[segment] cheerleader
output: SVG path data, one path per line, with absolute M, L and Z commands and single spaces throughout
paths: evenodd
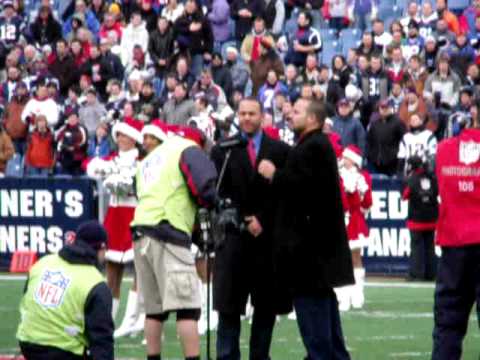
M 137 146 L 141 144 L 143 140 L 141 132 L 142 123 L 131 118 L 113 125 L 112 135 L 118 147 L 118 152 L 106 158 L 94 158 L 87 165 L 87 175 L 102 180 L 104 186 L 110 194 L 109 205 L 104 222 L 108 235 L 107 249 L 105 257 L 106 263 L 107 283 L 113 294 L 112 315 L 114 320 L 119 307 L 121 283 L 125 264 L 132 262 L 134 257 L 130 226 L 137 203 L 133 187 L 133 180 L 135 175 L 139 153 Z M 125 329 L 130 328 L 136 323 L 139 331 L 143 329 L 143 318 L 140 314 L 140 300 L 134 284 L 134 289 L 129 292 L 124 320 L 120 326 L 121 332 L 116 331 L 115 337 L 124 335 Z
M 369 230 L 366 221 L 366 215 L 372 205 L 372 183 L 371 178 L 368 172 L 362 169 L 362 159 L 361 150 L 357 147 L 353 145 L 348 145 L 342 153 L 342 164 L 339 170 L 345 196 L 346 212 L 347 233 L 352 254 L 352 260 L 354 269 L 355 285 L 343 287 L 338 289 L 337 294 L 340 310 L 345 311 L 349 310 L 350 306 L 356 309 L 362 308 L 364 304 L 364 286 L 365 270 L 363 267 L 361 256 L 361 250 L 368 245 L 369 235 Z

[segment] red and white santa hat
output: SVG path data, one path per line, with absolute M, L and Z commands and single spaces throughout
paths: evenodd
M 161 141 L 165 141 L 169 136 L 170 131 L 168 125 L 162 121 L 158 119 L 155 120 L 154 120 L 149 124 L 144 126 L 142 130 L 142 139 L 144 135 L 151 135 L 155 137 Z
M 360 169 L 362 166 L 362 152 L 357 146 L 353 145 L 348 145 L 344 150 L 342 154 L 343 157 L 348 159 L 355 163 Z
M 114 125 L 112 131 L 112 136 L 116 142 L 118 132 L 121 133 L 135 140 L 137 143 L 142 144 L 143 142 L 142 129 L 144 124 L 138 120 L 130 119 L 125 119 L 124 121 L 118 122 Z

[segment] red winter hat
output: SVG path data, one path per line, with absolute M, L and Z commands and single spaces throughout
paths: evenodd
M 203 133 L 199 130 L 198 129 L 186 126 L 178 125 L 172 125 L 168 127 L 171 129 L 172 133 L 173 132 L 179 136 L 183 137 L 183 138 L 191 140 L 203 148 L 205 144 L 205 137 Z
M 119 132 L 135 140 L 137 143 L 142 144 L 143 142 L 142 129 L 144 124 L 137 120 L 128 118 L 123 121 L 116 123 L 113 127 L 112 131 L 112 135 L 115 141 Z
M 149 124 L 144 126 L 142 130 L 142 137 L 147 134 L 155 137 L 163 142 L 164 141 L 168 138 L 170 130 L 169 129 L 168 125 L 162 121 L 158 119 L 155 120 L 154 120 Z
M 342 156 L 352 161 L 360 168 L 362 167 L 362 152 L 357 146 L 353 145 L 348 145 L 344 150 Z

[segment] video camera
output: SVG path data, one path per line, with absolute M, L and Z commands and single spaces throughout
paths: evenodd
M 212 217 L 212 227 L 213 233 L 212 233 L 214 240 L 216 249 L 221 248 L 225 243 L 228 233 L 236 233 L 238 234 L 246 230 L 246 225 L 239 213 L 239 210 L 235 207 L 230 198 L 220 199 L 217 203 L 216 209 Z

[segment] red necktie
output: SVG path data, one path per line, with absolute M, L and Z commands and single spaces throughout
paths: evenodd
M 256 153 L 254 144 L 253 139 L 249 139 L 248 142 L 247 150 L 250 161 L 253 168 L 255 168 L 256 164 Z

